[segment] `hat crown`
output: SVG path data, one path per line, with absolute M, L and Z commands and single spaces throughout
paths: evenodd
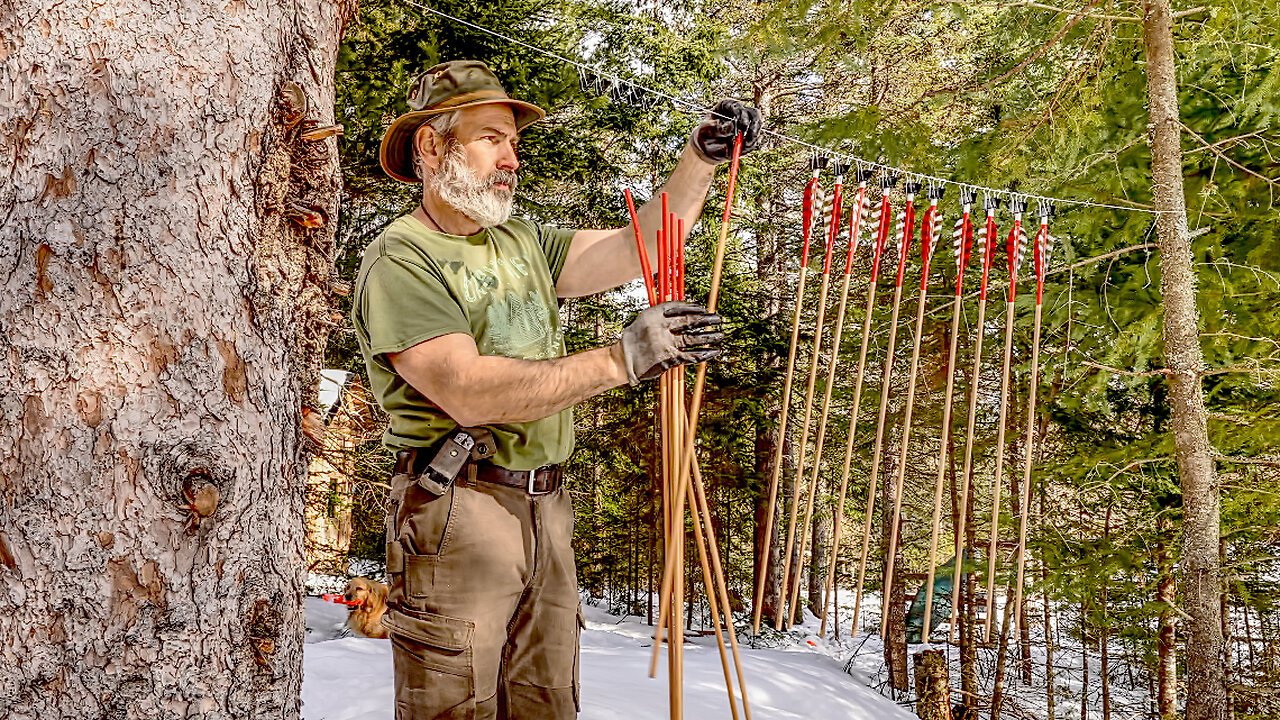
M 471 60 L 458 60 L 439 64 L 419 74 L 410 87 L 408 95 L 408 105 L 413 111 L 428 110 L 459 96 L 479 93 L 489 97 L 506 96 L 506 92 L 492 70 L 483 62 Z

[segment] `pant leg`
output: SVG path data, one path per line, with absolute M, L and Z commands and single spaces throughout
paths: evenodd
M 533 578 L 515 613 L 509 635 L 503 675 L 506 715 L 509 720 L 568 720 L 576 717 L 578 706 L 578 664 L 581 621 L 576 571 L 571 543 L 573 532 L 573 505 L 568 491 L 562 488 L 554 493 L 532 498 L 537 545 Z
M 392 574 L 387 622 L 392 640 L 395 669 L 397 720 L 484 719 L 496 717 L 499 674 L 509 623 L 534 568 L 533 520 L 527 497 L 517 498 L 489 485 L 470 486 L 463 480 L 438 499 L 414 485 L 405 493 L 405 502 L 397 515 L 395 544 L 403 551 L 403 573 Z

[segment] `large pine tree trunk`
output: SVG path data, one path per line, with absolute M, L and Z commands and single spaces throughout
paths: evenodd
M 341 29 L 353 6 L 320 2 L 9 0 L 0 13 L 0 268 L 5 288 L 0 300 L 0 707 L 13 718 L 297 718 L 301 680 L 305 453 L 299 431 L 301 409 L 309 400 L 331 315 L 327 300 L 338 181 L 335 140 L 302 141 L 293 119 L 332 122 L 334 61 Z M 325 214 L 304 214 L 316 228 L 302 229 L 285 216 L 294 201 Z M 279 102 L 289 81 L 291 102 Z
M 1208 436 L 1201 381 L 1203 358 L 1200 345 L 1196 287 L 1185 207 L 1175 53 L 1169 0 L 1147 0 L 1144 18 L 1152 157 L 1153 202 L 1160 213 L 1155 224 L 1161 253 L 1161 287 L 1164 309 L 1164 355 L 1169 371 L 1169 392 L 1174 444 L 1182 490 L 1184 517 L 1184 544 L 1181 562 L 1186 610 L 1189 616 L 1187 651 L 1187 720 L 1219 720 L 1226 715 L 1227 701 L 1223 670 L 1225 664 L 1219 601 L 1220 588 L 1219 545 L 1220 525 L 1218 487 Z

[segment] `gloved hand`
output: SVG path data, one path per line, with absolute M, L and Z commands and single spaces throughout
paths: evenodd
M 702 119 L 692 132 L 690 144 L 701 158 L 712 165 L 731 160 L 734 141 L 737 133 L 743 132 L 742 155 L 750 152 L 758 147 L 761 137 L 761 115 L 759 110 L 732 99 L 720 100 L 711 113 Z
M 718 329 L 722 319 L 698 304 L 676 301 L 663 303 L 642 310 L 632 324 L 625 329 L 619 342 L 621 348 L 629 381 L 633 386 L 643 380 L 656 377 L 671 367 L 708 361 L 721 353 L 720 345 L 724 336 Z

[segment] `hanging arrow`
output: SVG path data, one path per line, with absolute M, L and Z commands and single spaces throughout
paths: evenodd
M 955 362 L 958 346 L 958 335 L 961 306 L 963 275 L 969 260 L 972 238 L 971 209 L 977 194 L 970 190 L 961 190 L 962 217 L 958 220 L 953 236 L 953 246 L 957 266 L 949 351 L 947 356 L 946 387 L 942 421 L 941 442 L 938 458 L 931 532 L 922 641 L 928 642 L 939 536 L 944 483 L 951 428 L 951 417 L 954 386 Z M 935 218 L 935 227 L 940 228 L 942 224 Z M 962 496 L 961 513 L 963 517 L 964 500 Z
M 851 219 L 848 250 L 831 349 L 831 356 L 828 362 L 823 404 L 815 441 L 813 466 L 808 483 L 808 501 L 802 525 L 803 531 L 800 544 L 801 558 L 809 543 L 817 484 L 829 415 L 830 404 L 833 392 L 843 333 L 851 275 L 852 259 L 857 249 L 856 226 L 860 220 Z M 866 180 L 872 175 L 870 171 L 858 170 L 855 179 L 859 186 L 852 208 L 853 215 L 861 215 L 865 206 Z M 841 185 L 837 183 L 836 199 L 834 203 L 830 230 L 832 238 L 839 234 L 842 215 L 842 202 Z M 797 611 L 801 572 L 796 572 L 791 595 L 790 618 L 794 624 Z M 837 168 L 838 174 L 847 171 L 847 166 Z M 797 480 L 804 476 L 798 473 Z
M 984 201 L 985 220 L 978 232 L 978 236 L 974 244 L 982 253 L 982 273 L 973 361 L 970 382 L 970 394 L 966 430 L 965 457 L 962 475 L 965 488 L 970 488 L 977 402 L 985 331 L 985 317 L 990 271 L 994 259 L 998 232 L 995 214 L 1000 205 L 1000 198 L 988 197 Z M 957 611 L 961 561 L 960 554 L 963 543 L 964 532 L 959 532 L 957 538 L 957 558 L 953 578 L 953 593 L 950 640 L 954 640 L 955 619 Z M 967 502 L 968 493 L 967 489 L 961 498 Z M 967 506 L 962 517 L 967 515 Z
M 887 398 L 892 371 L 894 350 L 903 276 L 907 249 L 905 245 L 899 251 L 899 266 L 894 296 L 889 341 L 882 380 L 882 389 L 873 460 L 869 482 L 866 509 L 864 517 L 864 531 L 857 578 L 852 626 L 855 635 L 857 631 L 865 572 L 868 557 L 872 518 L 874 512 L 880 455 L 882 447 L 882 435 L 886 414 Z M 878 275 L 879 260 L 892 225 L 893 213 L 888 192 L 898 179 L 890 174 L 880 180 L 882 191 L 881 201 L 870 221 L 877 226 L 876 237 L 876 262 L 873 266 L 872 279 L 869 285 L 868 310 L 868 323 Z M 864 326 L 863 346 L 861 353 L 865 357 L 870 324 Z M 848 474 L 849 456 L 847 451 L 845 473 Z M 908 195 L 908 206 L 913 202 L 913 195 Z M 849 442 L 853 441 L 851 432 Z
M 803 486 L 803 471 L 812 414 L 816 378 L 819 367 L 826 308 L 826 300 L 830 284 L 830 272 L 838 219 L 834 219 L 826 228 L 826 245 L 815 327 L 811 365 L 806 384 L 806 394 L 799 449 L 797 455 L 797 471 L 790 511 L 788 531 L 786 538 L 784 564 L 778 602 L 779 612 L 775 622 L 775 629 L 782 630 L 784 614 L 789 618 L 788 623 L 794 623 L 794 606 L 789 614 L 783 611 L 788 606 L 783 604 L 791 584 L 792 555 L 798 519 L 799 500 Z M 843 177 L 837 176 L 830 211 L 817 219 L 820 224 L 824 217 L 837 217 L 842 191 Z M 800 573 L 796 567 L 797 580 Z
M 954 367 L 958 349 L 958 317 L 961 310 L 963 274 L 972 252 L 974 233 L 972 218 L 972 206 L 976 199 L 976 193 L 967 189 L 962 191 L 962 217 L 958 219 L 953 238 L 958 267 L 953 312 L 952 337 L 948 375 L 948 399 L 943 413 L 948 417 L 944 421 L 943 447 L 939 462 L 939 479 L 944 471 L 943 467 L 949 442 L 951 401 Z M 959 512 L 955 529 L 955 560 L 952 589 L 952 610 L 949 616 L 949 643 L 954 641 L 962 563 L 970 487 L 968 471 L 972 448 L 972 433 L 976 395 L 975 391 L 971 396 L 968 430 L 970 439 L 966 444 L 966 463 L 963 475 Z M 994 235 L 994 208 L 988 215 L 987 222 L 991 224 L 991 229 L 984 224 L 979 241 L 980 245 L 982 275 L 978 330 L 975 348 L 973 383 L 975 390 L 979 374 L 982 342 L 982 325 L 985 315 L 985 302 L 991 254 L 987 246 L 987 238 Z M 932 590 L 932 577 L 928 584 Z
M 903 423 L 903 430 L 896 477 L 892 495 L 894 503 L 882 598 L 881 636 L 886 637 L 889 617 L 888 609 L 895 569 L 893 559 L 896 555 L 907 458 L 912 427 L 911 423 L 914 404 L 924 317 L 927 298 L 931 254 L 936 235 L 930 224 L 931 217 L 936 214 L 938 197 L 943 189 L 930 187 L 930 207 L 926 211 L 921 235 L 922 273 L 909 375 L 907 395 Z M 913 229 L 910 222 L 915 218 L 909 216 L 904 233 L 904 245 L 909 242 Z
M 1038 208 L 1039 227 L 1033 246 L 1033 267 L 1037 283 L 1035 313 L 1034 317 L 1030 384 L 1029 388 L 1027 426 L 1024 447 L 1024 471 L 1021 488 L 1021 511 L 1017 561 L 1014 627 L 1014 637 L 1018 636 L 1021 621 L 1027 534 L 1028 530 L 1031 480 L 1032 476 L 1036 401 L 1039 377 L 1039 360 L 1044 280 L 1048 262 L 1048 256 L 1052 248 L 1052 240 L 1047 226 L 1054 210 L 1052 204 L 1041 204 Z
M 821 168 L 816 157 L 811 161 L 812 177 L 805 189 L 802 208 L 803 246 L 801 256 L 800 273 L 797 287 L 787 366 L 783 388 L 778 433 L 769 488 L 769 495 L 767 516 L 771 531 L 765 533 L 761 555 L 757 560 L 758 576 L 754 599 L 753 634 L 758 635 L 762 616 L 764 589 L 768 573 L 768 563 L 771 549 L 773 516 L 776 509 L 777 492 L 783 465 L 783 457 L 794 369 L 800 329 L 800 322 L 807 275 L 809 253 L 812 229 L 813 203 Z
M 827 409 L 830 403 L 838 355 L 841 345 L 846 306 L 850 283 L 852 267 L 868 204 L 867 183 L 874 174 L 872 170 L 858 169 L 855 173 L 858 191 L 851 209 L 849 231 L 849 250 L 847 256 L 832 360 L 827 379 L 827 388 L 822 419 L 819 431 L 819 444 L 814 454 L 820 459 L 823 439 L 827 422 Z M 843 515 L 851 457 L 851 446 L 847 449 L 845 464 L 840 485 L 837 506 L 833 518 L 833 535 L 831 557 L 824 585 L 824 596 L 821 614 L 820 638 L 825 636 L 827 617 L 827 604 L 834 577 L 835 568 L 841 533 L 841 519 Z M 857 408 L 860 402 L 862 380 L 865 362 L 875 284 L 882 245 L 877 245 L 868 293 L 867 313 L 864 322 L 863 342 L 857 370 L 854 407 L 850 427 L 850 439 L 856 427 Z M 817 466 L 815 462 L 815 477 L 817 472 Z
M 996 449 L 996 466 L 993 481 L 993 504 L 990 537 L 988 549 L 987 606 L 984 632 L 986 641 L 990 641 L 994 603 L 994 590 L 997 544 L 1005 449 L 1006 423 L 1012 350 L 1017 276 L 1018 267 L 1023 254 L 1026 239 L 1021 220 L 1027 203 L 1020 198 L 1014 197 L 1009 204 L 1014 218 L 1014 224 L 1009 233 L 1007 241 L 1007 259 L 1010 277 L 1006 311 L 1006 329 Z

